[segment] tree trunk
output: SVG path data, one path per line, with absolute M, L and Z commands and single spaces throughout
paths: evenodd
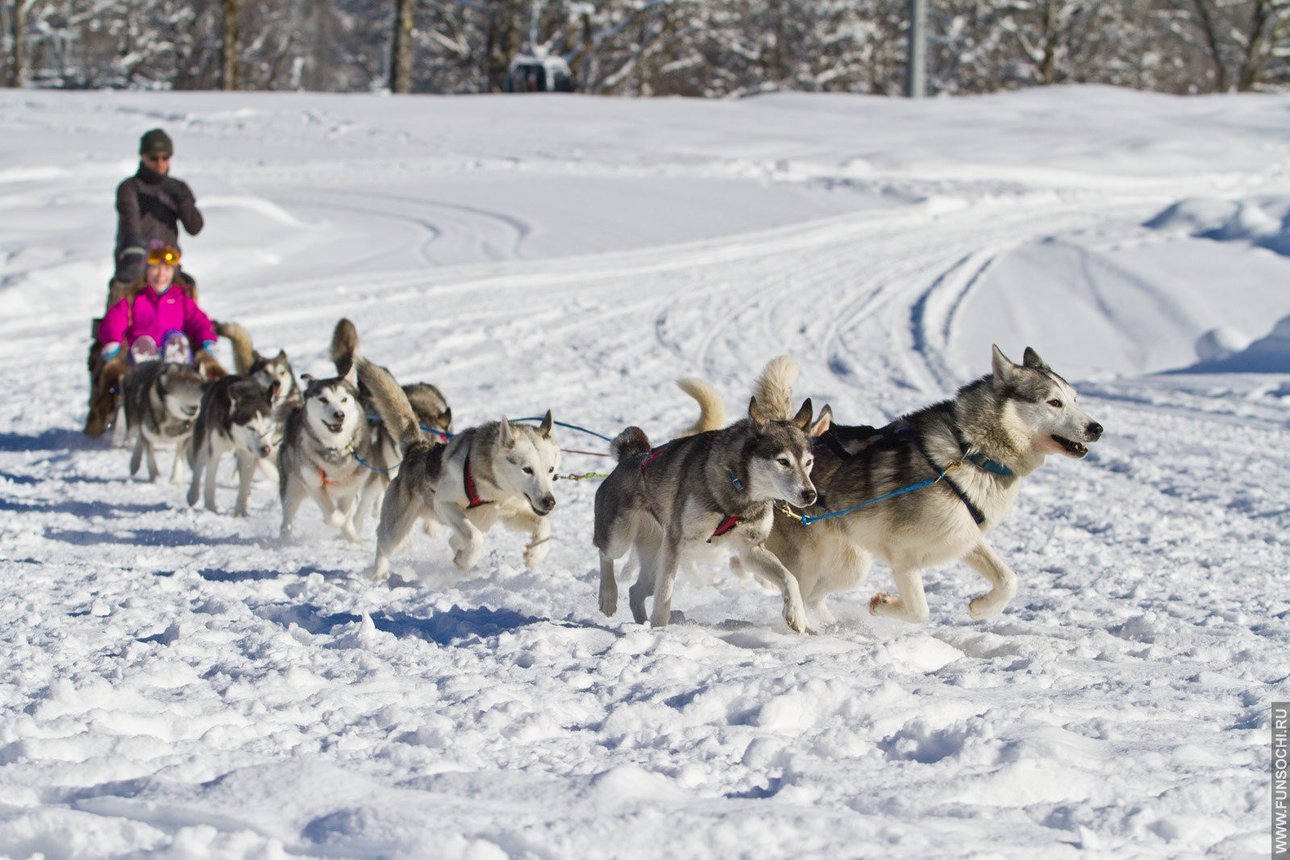
M 7 77 L 7 85 L 13 87 L 21 87 L 26 70 L 26 42 L 27 20 L 30 11 L 35 4 L 35 0 L 15 0 L 12 16 L 12 35 L 13 47 Z
M 412 66 L 412 36 L 414 20 L 415 0 L 395 0 L 395 9 L 391 56 L 390 88 L 393 93 L 406 94 L 411 92 Z
M 1241 92 L 1248 92 L 1254 90 L 1260 82 L 1267 58 L 1267 35 L 1273 16 L 1270 0 L 1256 0 L 1251 15 L 1251 21 L 1245 50 L 1238 78 L 1237 89 Z
M 224 27 L 222 53 L 222 88 L 227 91 L 237 90 L 239 86 L 238 71 L 239 47 L 239 17 L 238 0 L 223 0 L 224 10 Z
M 1228 89 L 1227 70 L 1224 62 L 1220 45 L 1220 39 L 1214 19 L 1211 7 L 1213 0 L 1194 0 L 1194 4 L 1214 69 L 1215 79 L 1214 88 L 1216 92 L 1223 92 Z

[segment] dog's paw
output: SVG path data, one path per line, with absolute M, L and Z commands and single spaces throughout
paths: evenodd
M 899 609 L 900 605 L 900 599 L 898 596 L 889 594 L 884 592 L 878 592 L 873 595 L 870 600 L 868 605 L 870 614 L 875 615 L 889 614 L 894 609 Z
M 388 562 L 385 558 L 381 557 L 377 561 L 370 575 L 373 582 L 378 583 L 383 583 L 388 582 L 390 576 Z
M 542 540 L 528 545 L 523 555 L 523 559 L 527 568 L 531 569 L 536 567 L 544 561 L 549 552 L 549 542 L 546 538 Z
M 460 570 L 467 571 L 475 567 L 482 556 L 482 546 L 469 544 L 457 550 L 454 554 L 454 564 Z
M 346 513 L 340 510 L 333 510 L 327 519 L 328 524 L 334 528 L 340 529 L 348 523 L 348 517 Z
M 806 632 L 806 624 L 805 611 L 799 606 L 795 606 L 790 600 L 785 600 L 783 616 L 786 623 L 790 630 L 800 634 Z
M 980 620 L 992 617 L 1001 613 L 1005 603 L 992 599 L 992 594 L 988 592 L 972 598 L 968 604 L 968 610 L 970 617 L 976 620 Z
M 612 617 L 616 612 L 618 600 L 618 592 L 616 582 L 602 582 L 599 595 L 599 606 L 602 613 L 608 617 Z

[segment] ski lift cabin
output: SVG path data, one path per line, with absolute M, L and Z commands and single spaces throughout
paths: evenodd
M 563 58 L 556 56 L 537 56 L 529 54 L 522 54 L 516 56 L 511 62 L 504 85 L 504 91 L 516 93 L 551 92 L 573 92 L 573 86 L 571 73 L 568 65 Z

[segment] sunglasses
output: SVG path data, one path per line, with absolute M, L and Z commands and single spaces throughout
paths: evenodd
M 163 162 L 169 162 L 172 157 L 170 154 L 152 154 L 143 156 L 143 160 L 150 162 L 160 163 Z
M 147 265 L 154 265 L 165 264 L 174 267 L 178 265 L 180 258 L 178 250 L 169 246 L 150 251 L 147 256 Z

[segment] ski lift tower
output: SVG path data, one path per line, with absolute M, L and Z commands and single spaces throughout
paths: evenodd
M 906 96 L 912 98 L 921 98 L 926 96 L 926 34 L 927 0 L 910 0 L 910 20 L 906 76 Z

